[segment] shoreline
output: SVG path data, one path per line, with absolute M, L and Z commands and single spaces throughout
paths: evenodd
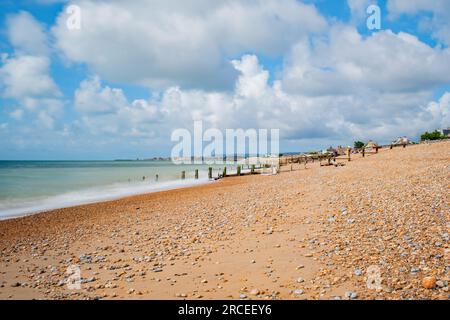
M 385 150 L 365 158 L 356 157 L 339 167 L 321 167 L 316 163 L 273 176 L 255 175 L 220 180 L 215 183 L 131 196 L 115 200 L 55 210 L 18 218 L 0 221 L 0 298 L 9 299 L 315 299 L 449 299 L 448 281 L 450 214 L 445 201 L 448 190 L 450 142 Z M 67 268 L 74 265 L 80 268 L 82 279 L 81 289 L 73 290 L 66 287 Z M 382 281 L 377 291 L 366 286 L 370 267 L 378 267 Z M 440 283 L 430 290 L 421 285 L 425 276 L 434 277 Z
M 24 211 L 24 213 L 14 213 L 4 214 L 0 211 L 0 221 L 3 221 L 20 218 L 53 211 L 62 209 L 66 209 L 80 206 L 105 202 L 118 200 L 139 195 L 143 195 L 179 189 L 189 188 L 195 186 L 209 184 L 215 182 L 209 180 L 201 179 L 197 180 L 191 179 L 187 179 L 183 181 L 173 180 L 162 182 L 166 186 L 154 186 L 150 185 L 147 187 L 155 187 L 151 190 L 139 190 L 136 187 L 146 187 L 143 185 L 137 185 L 133 186 L 137 190 L 129 192 L 127 191 L 120 195 L 107 195 L 99 196 L 95 199 L 90 200 L 66 201 L 67 204 L 55 205 L 37 205 L 31 206 L 37 208 L 42 207 L 42 209 L 20 208 L 11 208 L 6 210 L 6 212 L 20 212 Z M 85 189 L 50 197 L 45 200 L 66 196 L 71 193 L 79 192 L 86 192 L 92 189 Z M 174 184 L 174 186 L 170 185 Z

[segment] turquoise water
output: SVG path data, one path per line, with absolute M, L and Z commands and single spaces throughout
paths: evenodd
M 208 165 L 175 165 L 169 161 L 0 161 L 0 219 L 24 215 L 40 211 L 118 198 L 129 195 L 170 189 L 208 182 Z M 195 181 L 194 176 L 195 169 L 199 169 L 199 179 Z M 222 166 L 213 166 L 215 177 Z M 181 181 L 181 174 L 182 170 L 186 171 L 186 179 Z M 157 182 L 155 178 L 156 174 L 160 175 Z

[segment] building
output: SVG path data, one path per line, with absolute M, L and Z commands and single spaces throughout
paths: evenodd
M 445 128 L 447 129 L 442 129 L 441 132 L 443 136 L 445 136 L 450 137 L 450 127 Z

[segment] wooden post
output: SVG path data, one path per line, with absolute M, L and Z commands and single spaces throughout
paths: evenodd
M 251 174 L 254 174 L 255 172 L 255 164 L 252 164 L 251 169 Z
M 155 179 L 156 182 L 158 182 L 159 178 L 159 176 L 160 175 L 156 174 Z
M 182 171 L 181 175 L 181 179 L 184 180 L 185 178 L 185 171 Z
M 379 153 L 378 152 L 379 147 L 377 145 L 375 148 L 375 153 Z
M 227 172 L 227 167 L 224 167 L 223 172 L 223 176 L 225 179 Z
M 241 167 L 239 164 L 237 167 L 237 175 L 240 176 L 241 174 Z
M 195 171 L 195 179 L 198 179 L 199 177 L 199 171 L 197 168 Z
M 393 144 L 391 144 L 390 147 L 391 151 L 393 148 Z
M 403 148 L 406 148 L 406 144 L 403 144 Z
M 211 181 L 212 177 L 212 167 L 209 167 L 208 170 L 208 177 Z
M 365 157 L 365 149 L 363 146 L 362 151 L 362 157 Z
M 350 163 L 351 159 L 351 148 L 349 148 L 347 150 L 348 160 Z

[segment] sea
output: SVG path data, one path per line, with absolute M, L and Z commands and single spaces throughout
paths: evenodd
M 151 160 L 147 161 L 0 161 L 0 219 L 7 219 L 49 210 L 121 198 L 126 196 L 179 188 L 213 182 L 208 180 L 208 167 L 213 167 L 213 177 L 223 170 L 224 165 L 189 164 L 177 165 L 168 160 Z M 199 178 L 195 179 L 195 169 L 199 169 Z M 185 171 L 185 179 L 181 179 L 181 171 Z M 230 166 L 227 172 L 232 172 L 234 167 Z

